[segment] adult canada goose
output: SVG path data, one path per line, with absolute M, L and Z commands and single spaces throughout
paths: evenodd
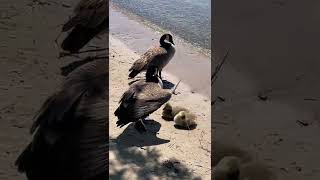
M 149 66 L 156 66 L 159 72 L 159 76 L 162 80 L 161 72 L 163 68 L 167 65 L 174 55 L 175 53 L 175 49 L 173 39 L 171 34 L 165 34 L 161 36 L 160 41 L 160 46 L 151 48 L 144 53 L 139 59 L 134 62 L 132 66 L 129 70 L 129 78 L 133 78 L 138 74 L 143 71 L 147 70 Z
M 60 90 L 47 99 L 39 111 L 31 128 L 30 132 L 34 134 L 33 140 L 24 150 L 17 159 L 15 163 L 18 168 L 19 172 L 26 173 L 28 180 L 96 180 L 107 179 L 108 167 L 108 117 L 107 90 L 108 68 L 106 59 L 101 59 L 85 64 L 71 72 L 66 78 Z
M 157 66 L 150 66 L 147 71 L 146 76 L 146 80 L 141 80 L 134 83 L 130 85 L 129 90 L 125 91 L 120 100 L 120 104 L 114 113 L 118 118 L 117 125 L 118 126 L 122 127 L 127 124 L 131 122 L 136 122 L 135 126 L 139 132 L 146 131 L 143 121 L 145 118 L 158 109 L 165 103 L 170 100 L 172 94 L 168 91 L 162 88 L 162 83 L 161 79 L 157 75 Z
M 61 45 L 62 49 L 69 52 L 74 53 L 78 52 L 81 48 L 85 46 L 88 42 L 96 36 L 105 32 L 107 32 L 108 28 L 109 18 L 108 20 L 109 5 L 109 0 L 81 0 L 74 10 L 74 16 L 63 25 L 62 32 L 66 32 L 72 30 L 69 34 L 63 41 Z
M 213 179 L 218 180 L 239 180 L 240 172 L 240 163 L 238 158 L 233 156 L 227 156 L 225 157 L 219 161 L 219 162 L 213 169 Z

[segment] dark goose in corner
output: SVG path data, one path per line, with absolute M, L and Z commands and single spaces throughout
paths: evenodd
M 108 103 L 106 98 L 108 97 L 107 84 L 108 75 L 107 72 L 107 59 L 100 59 L 85 64 L 71 72 L 66 78 L 60 89 L 47 99 L 39 111 L 30 132 L 35 134 L 31 142 L 20 155 L 17 159 L 15 163 L 18 168 L 19 172 L 26 173 L 28 180 L 96 180 L 107 179 L 108 169 Z

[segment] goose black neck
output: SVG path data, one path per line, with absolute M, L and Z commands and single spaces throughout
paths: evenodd
M 157 72 L 157 68 L 155 67 L 150 67 L 147 69 L 146 76 L 146 81 L 149 82 L 153 82 L 158 83 L 159 79 L 158 81 Z
M 153 76 L 149 77 L 147 76 L 146 78 L 146 82 L 151 82 L 158 83 L 159 81 L 157 77 L 158 76 Z

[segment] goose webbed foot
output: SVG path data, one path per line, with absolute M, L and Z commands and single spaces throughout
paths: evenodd
M 138 120 L 140 121 L 135 122 L 134 128 L 135 127 L 139 133 L 142 133 L 147 132 L 147 128 L 146 128 L 145 124 L 144 124 L 142 119 Z

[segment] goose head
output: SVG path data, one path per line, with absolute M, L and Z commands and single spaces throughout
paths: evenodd
M 160 41 L 160 45 L 163 47 L 168 48 L 173 45 L 175 45 L 173 41 L 173 38 L 171 34 L 165 34 L 161 36 Z

